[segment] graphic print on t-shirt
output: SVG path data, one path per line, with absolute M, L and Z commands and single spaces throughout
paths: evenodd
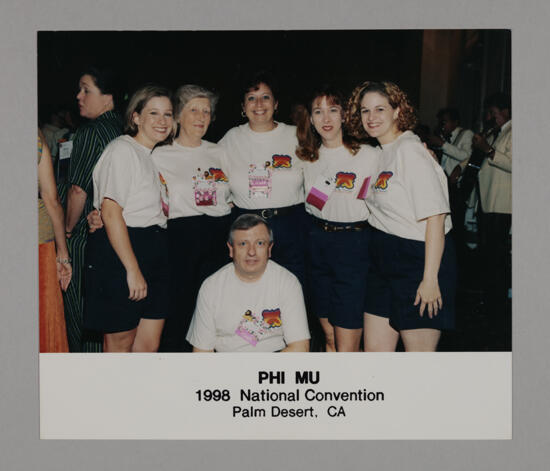
M 272 190 L 272 178 L 269 160 L 265 162 L 264 169 L 254 164 L 250 164 L 248 173 L 249 183 L 249 198 L 255 198 L 259 197 L 264 198 L 269 198 Z
M 336 189 L 341 190 L 353 190 L 355 181 L 356 177 L 356 174 L 352 172 L 336 172 Z
M 228 182 L 228 180 L 226 176 L 222 170 L 218 168 L 216 168 L 210 167 L 208 171 L 209 171 L 209 175 L 217 182 Z
M 277 169 L 282 168 L 280 169 L 292 168 L 292 160 L 291 156 L 287 155 L 274 154 L 272 157 L 272 165 L 274 169 Z
M 217 206 L 217 200 L 216 181 L 212 173 L 208 170 L 202 171 L 199 167 L 196 175 L 192 177 L 195 203 L 198 206 Z
M 389 171 L 382 171 L 378 176 L 375 184 L 374 187 L 375 190 L 386 190 L 388 186 L 388 182 L 393 175 L 393 172 Z
M 264 323 L 267 324 L 267 328 L 274 328 L 282 326 L 281 316 L 280 318 L 281 313 L 279 308 L 275 309 L 267 310 L 262 311 L 262 315 Z
M 169 199 L 168 188 L 165 180 L 162 174 L 159 171 L 159 177 L 161 184 L 161 202 L 162 210 L 165 216 L 168 217 L 169 215 Z
M 263 310 L 261 315 L 256 314 L 249 310 L 244 313 L 239 325 L 234 333 L 242 338 L 252 345 L 255 346 L 261 338 L 273 329 L 280 327 L 282 324 L 280 308 Z

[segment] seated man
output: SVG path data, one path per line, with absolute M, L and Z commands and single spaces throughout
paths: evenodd
M 227 244 L 232 262 L 223 267 L 204 281 L 199 292 L 195 310 L 186 339 L 193 345 L 193 352 L 272 352 L 281 351 L 308 352 L 310 337 L 301 285 L 296 277 L 287 270 L 269 259 L 273 243 L 272 232 L 264 219 L 254 214 L 243 214 L 235 220 L 231 227 Z

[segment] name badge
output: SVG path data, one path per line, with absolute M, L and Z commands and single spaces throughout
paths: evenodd
M 73 146 L 73 141 L 67 141 L 63 142 L 59 142 L 59 159 L 62 160 L 70 158 Z
M 323 175 L 319 175 L 316 179 L 308 194 L 306 198 L 306 202 L 320 210 L 322 210 L 324 206 L 330 197 L 333 192 L 335 188 L 335 182 L 334 178 L 328 178 Z
M 260 338 L 267 331 L 263 326 L 262 319 L 257 318 L 250 310 L 247 310 L 240 321 L 239 325 L 235 331 L 235 334 L 239 336 L 252 345 L 256 346 Z
M 357 195 L 357 199 L 360 199 L 365 200 L 367 196 L 368 191 L 370 184 L 371 176 L 368 176 L 364 181 Z
M 250 165 L 248 174 L 249 186 L 249 198 L 269 198 L 272 190 L 272 174 L 267 162 L 265 168 L 258 167 L 253 164 Z

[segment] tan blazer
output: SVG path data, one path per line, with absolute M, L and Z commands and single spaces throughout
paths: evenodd
M 498 213 L 511 214 L 512 210 L 512 198 L 511 194 L 512 184 L 512 127 L 511 120 L 503 126 L 503 128 L 492 145 L 495 150 L 493 159 L 486 158 L 483 163 L 478 175 L 479 181 L 481 206 L 483 211 L 487 213 Z

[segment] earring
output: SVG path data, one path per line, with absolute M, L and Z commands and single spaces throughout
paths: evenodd
M 244 110 L 241 110 L 241 117 L 246 118 L 246 114 L 245 114 Z

